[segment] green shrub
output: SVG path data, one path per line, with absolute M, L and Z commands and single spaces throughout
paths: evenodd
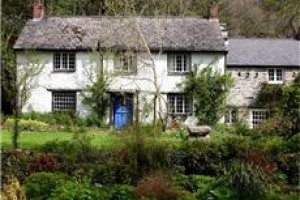
M 80 159 L 88 159 L 88 155 L 92 153 L 94 149 L 94 148 L 91 143 L 91 141 L 92 137 L 84 133 L 74 133 L 73 137 L 71 140 L 67 141 L 51 141 L 44 144 L 39 147 L 39 150 L 46 153 L 59 153 L 69 155 L 71 155 Z
M 135 195 L 134 187 L 126 185 L 121 185 L 119 186 L 115 186 L 115 187 L 109 199 L 110 200 L 138 200 L 138 198 L 136 194 Z
M 78 124 L 83 123 L 81 119 L 75 114 L 72 112 L 64 112 L 54 111 L 56 112 L 44 113 L 33 112 L 27 113 L 22 113 L 21 118 L 21 119 L 34 120 L 40 121 L 43 122 L 50 124 L 55 125 L 72 126 Z
M 295 134 L 299 132 L 300 132 L 300 74 L 299 72 L 293 82 L 289 85 L 284 86 L 283 93 L 283 97 L 281 102 L 282 104 L 283 109 L 282 110 L 283 116 L 290 118 L 291 121 L 293 125 L 291 134 Z
M 151 140 L 144 140 L 143 136 L 133 137 L 134 136 L 124 138 L 123 145 L 118 149 L 112 151 L 111 156 L 106 159 L 102 164 L 96 167 L 93 173 L 93 182 L 97 183 L 108 184 L 115 184 L 134 183 L 142 177 L 151 172 L 156 170 L 165 169 L 169 167 L 169 160 L 168 160 L 171 149 L 166 145 L 155 139 Z
M 267 190 L 267 187 L 265 182 L 264 177 L 260 171 L 252 167 L 248 164 L 243 162 L 238 161 L 234 161 L 230 163 L 229 162 L 227 180 L 231 185 L 237 192 L 239 199 L 250 200 L 256 200 L 265 199 Z
M 300 145 L 299 147 L 300 141 L 300 133 L 297 133 L 287 140 L 287 144 L 286 145 L 289 150 L 288 151 L 292 153 L 295 153 L 300 152 Z
M 183 188 L 188 191 L 194 193 L 200 190 L 203 192 L 207 188 L 213 188 L 209 185 L 217 182 L 217 178 L 211 176 L 199 175 L 192 174 L 192 175 L 177 174 L 175 177 L 176 183 Z
M 257 129 L 258 132 L 263 135 L 274 135 L 287 136 L 291 135 L 292 130 L 293 126 L 293 121 L 292 123 L 291 119 L 282 117 L 276 117 L 268 119 L 261 123 Z
M 28 119 L 20 119 L 18 124 L 21 131 L 49 131 L 50 127 L 48 124 L 40 121 Z M 13 118 L 8 118 L 5 122 L 3 126 L 5 127 L 3 128 L 12 129 L 14 127 L 14 123 L 15 123 Z
M 176 176 L 177 183 L 188 191 L 193 192 L 194 196 L 198 199 L 213 199 L 220 200 L 218 199 L 227 200 L 233 200 L 238 199 L 237 196 L 236 192 L 231 188 L 230 187 L 224 179 L 223 177 L 216 177 L 200 175 L 191 175 L 187 176 L 182 174 L 178 176 Z
M 40 151 L 48 154 L 51 153 L 59 154 L 59 170 L 63 171 L 71 175 L 78 173 L 82 176 L 91 176 L 91 171 L 98 167 L 98 164 L 106 161 L 109 158 L 106 158 L 106 151 L 102 150 L 99 150 L 91 144 L 91 137 L 83 133 L 74 133 L 73 139 L 66 141 L 52 141 L 48 142 L 40 147 L 39 148 Z
M 85 120 L 85 125 L 89 127 L 102 127 L 103 125 L 103 120 L 101 119 L 99 119 L 99 115 L 95 113 L 91 113 L 90 116 L 89 114 Z
M 279 170 L 283 172 L 287 175 L 287 180 L 289 184 L 297 186 L 298 185 L 299 185 L 300 176 L 299 172 L 300 166 L 299 157 L 299 153 L 289 153 L 285 154 L 280 154 L 276 159 L 276 161 L 278 165 Z
M 42 173 L 37 173 L 33 174 L 27 178 L 24 185 L 25 185 L 26 197 L 29 199 L 37 199 L 35 200 L 42 199 L 47 199 L 51 196 L 52 192 L 56 190 L 58 188 L 63 185 L 67 178 L 65 175 L 57 173 L 52 173 L 40 172 Z
M 223 173 L 223 166 L 222 153 L 213 143 L 209 143 L 202 141 L 186 141 L 180 148 L 180 149 L 172 154 L 171 158 L 171 162 L 173 166 L 182 166 L 184 169 L 186 174 L 195 174 L 214 175 L 218 175 Z
M 2 184 L 7 181 L 7 176 L 12 175 L 15 177 L 22 183 L 25 179 L 30 173 L 29 163 L 31 162 L 32 156 L 31 152 L 23 150 L 22 151 L 16 150 L 9 150 L 1 153 L 1 182 Z
M 106 200 L 108 195 L 104 190 L 93 186 L 86 182 L 81 183 L 75 180 L 69 180 L 67 181 L 66 181 L 62 184 L 55 188 L 55 189 L 51 194 L 49 200 L 95 200 Z

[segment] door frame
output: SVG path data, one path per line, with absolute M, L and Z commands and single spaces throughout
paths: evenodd
M 110 117 L 109 115 L 110 121 L 110 125 L 114 130 L 115 128 L 115 110 L 116 112 L 115 105 L 115 101 L 117 96 L 123 96 L 123 98 L 130 96 L 132 105 L 130 109 L 130 120 L 129 125 L 131 125 L 133 124 L 134 110 L 135 105 L 134 104 L 134 96 L 135 96 L 133 92 L 110 92 L 110 103 L 111 101 L 110 110 Z

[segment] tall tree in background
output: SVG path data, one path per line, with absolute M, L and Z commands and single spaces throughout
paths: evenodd
M 2 65 L 1 66 L 1 107 L 4 112 L 8 114 L 12 114 L 12 110 L 14 103 L 16 93 L 15 86 L 15 73 L 16 69 L 15 56 L 12 47 L 24 25 L 27 19 L 31 17 L 31 13 L 32 1 L 30 0 L 9 0 L 2 2 L 1 31 L 1 48 L 0 46 L 1 61 Z
M 298 0 L 262 0 L 262 5 L 264 9 L 270 12 L 277 13 L 278 17 L 282 22 L 282 26 L 278 27 L 280 32 L 282 32 L 284 36 L 289 36 L 296 37 L 297 31 L 300 26 L 300 5 Z

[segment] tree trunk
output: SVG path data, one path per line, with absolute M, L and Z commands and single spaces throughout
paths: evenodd
M 19 114 L 18 99 L 18 95 L 16 95 L 15 100 L 14 117 L 14 124 L 12 132 L 13 134 L 12 133 L 12 138 L 13 148 L 16 149 L 18 148 L 18 144 L 19 130 Z

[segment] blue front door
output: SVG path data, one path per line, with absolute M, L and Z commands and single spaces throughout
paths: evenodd
M 114 125 L 115 129 L 119 130 L 120 129 L 124 129 L 129 126 L 132 122 L 133 104 L 133 96 L 132 94 L 128 94 L 122 95 L 115 94 L 114 97 L 114 102 L 113 106 L 114 114 Z

